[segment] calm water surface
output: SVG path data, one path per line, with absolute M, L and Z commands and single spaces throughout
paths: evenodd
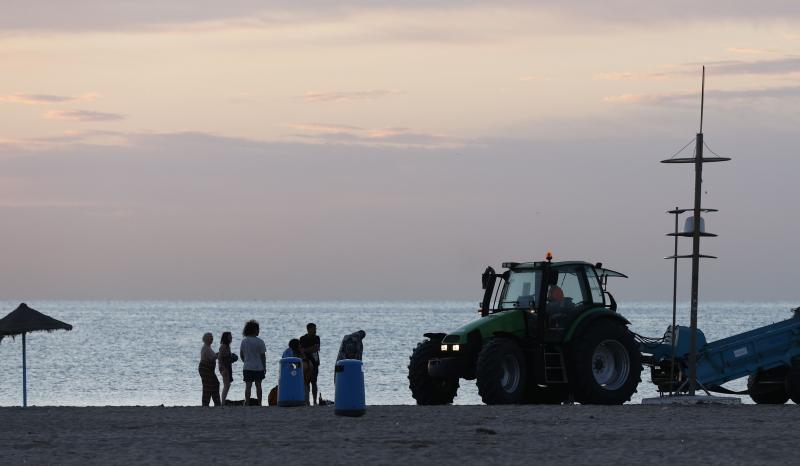
M 413 404 L 406 380 L 408 357 L 424 332 L 452 330 L 475 317 L 476 304 L 469 302 L 233 302 L 139 301 L 115 302 L 92 301 L 42 301 L 27 303 L 34 308 L 73 325 L 72 332 L 36 333 L 28 336 L 29 403 L 33 405 L 191 405 L 200 403 L 200 382 L 197 369 L 202 334 L 207 331 L 214 332 L 216 349 L 221 331 L 230 330 L 234 335 L 233 348 L 238 349 L 243 322 L 254 317 L 261 323 L 261 336 L 267 344 L 268 356 L 267 387 L 276 384 L 278 358 L 289 339 L 304 334 L 306 322 L 316 322 L 321 340 L 320 392 L 327 398 L 333 398 L 332 370 L 342 336 L 360 329 L 365 329 L 364 358 L 368 404 Z M 710 341 L 787 318 L 797 303 L 706 303 L 701 306 L 699 325 Z M 21 404 L 21 339 L 6 338 L 0 345 L 0 406 Z M 634 331 L 647 336 L 661 336 L 671 320 L 671 303 L 627 303 L 618 310 L 630 320 Z M 480 401 L 474 382 L 463 382 L 455 403 L 477 405 Z M 242 399 L 241 365 L 234 364 L 235 378 L 229 399 Z M 656 393 L 646 371 L 634 402 Z M 0 315 L 15 309 L 19 302 L 0 301 Z M 688 322 L 688 307 L 684 304 L 679 307 L 679 324 Z M 744 380 L 739 380 L 726 385 L 734 389 L 744 388 Z

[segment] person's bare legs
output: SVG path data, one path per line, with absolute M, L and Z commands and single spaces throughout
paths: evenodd
M 312 399 L 313 401 L 312 405 L 316 406 L 317 404 L 318 389 L 316 379 L 312 380 L 310 384 L 313 397 Z
M 221 402 L 224 407 L 227 397 L 227 395 L 231 385 L 230 381 L 226 381 L 223 383 L 223 387 L 221 395 Z
M 256 387 L 256 391 L 258 402 L 259 405 L 262 406 L 262 387 L 261 380 L 256 380 L 255 383 Z M 248 385 L 248 389 L 249 391 L 249 387 Z
M 217 385 L 216 389 L 212 390 L 210 393 L 210 395 L 213 401 L 214 405 L 215 406 L 221 406 L 219 391 L 219 386 Z
M 251 392 L 252 382 L 247 381 L 249 382 L 245 382 L 246 385 L 245 390 L 245 397 L 244 406 L 249 406 L 249 401 L 251 394 Z M 258 393 L 260 393 L 260 386 L 259 382 L 256 382 L 257 386 Z

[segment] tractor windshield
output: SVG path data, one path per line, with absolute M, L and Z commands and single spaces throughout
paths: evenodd
M 535 307 L 536 302 L 540 288 L 541 271 L 529 269 L 525 270 L 511 271 L 502 295 L 499 305 L 499 309 L 509 309 L 522 308 L 529 309 Z

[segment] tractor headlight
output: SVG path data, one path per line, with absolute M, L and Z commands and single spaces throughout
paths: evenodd
M 440 349 L 441 349 L 442 352 L 447 352 L 448 348 L 449 347 L 445 344 L 442 344 Z
M 460 345 L 456 344 L 455 344 L 453 345 L 452 346 L 452 350 L 455 351 L 460 351 Z

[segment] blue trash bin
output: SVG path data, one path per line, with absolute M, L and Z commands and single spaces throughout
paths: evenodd
M 300 406 L 305 405 L 305 394 L 303 367 L 301 358 L 289 357 L 280 360 L 278 391 L 278 406 L 285 407 Z
M 335 402 L 334 406 L 336 415 L 357 417 L 365 414 L 365 391 L 363 367 L 362 360 L 345 359 L 337 362 L 335 369 Z

